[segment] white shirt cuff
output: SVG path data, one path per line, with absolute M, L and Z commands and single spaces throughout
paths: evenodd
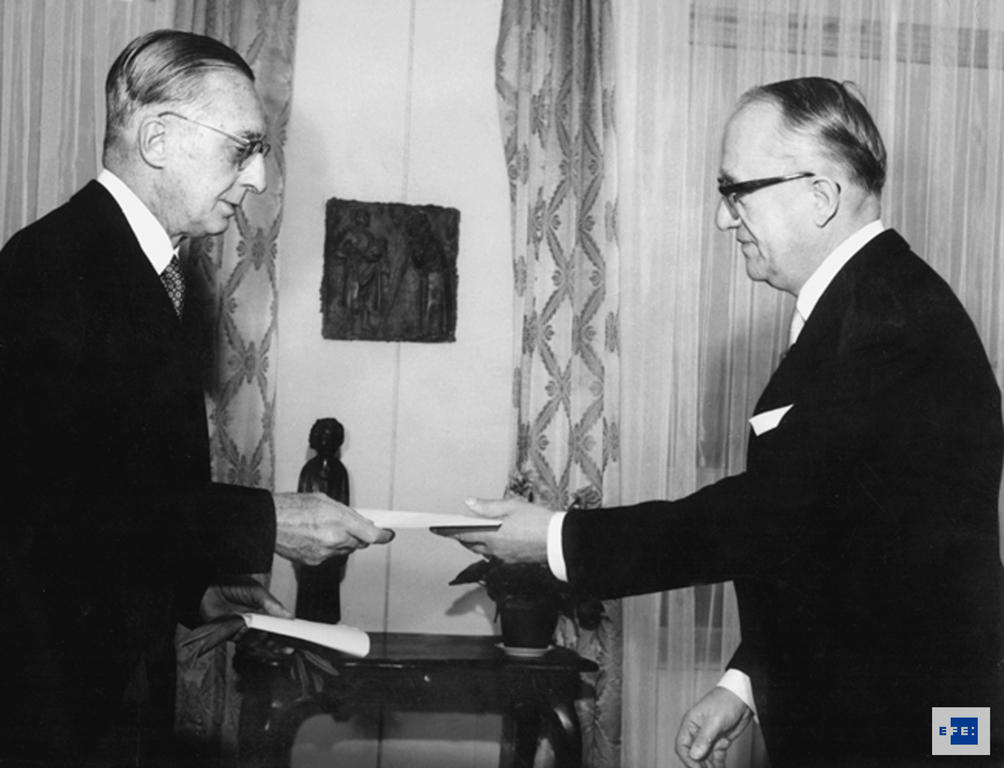
M 555 577 L 564 582 L 568 582 L 567 570 L 562 549 L 562 525 L 566 512 L 557 512 L 552 515 L 549 521 L 547 537 L 547 555 L 548 565 Z
M 751 680 L 746 674 L 737 669 L 731 668 L 727 669 L 717 685 L 728 690 L 737 696 L 756 714 L 756 709 L 754 701 Z

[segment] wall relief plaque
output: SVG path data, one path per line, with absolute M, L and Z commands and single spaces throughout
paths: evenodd
M 326 205 L 323 281 L 321 291 L 323 338 L 332 339 L 433 342 L 455 341 L 459 210 L 439 206 L 364 202 L 331 198 Z

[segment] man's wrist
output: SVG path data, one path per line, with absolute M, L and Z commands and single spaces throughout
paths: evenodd
M 753 694 L 751 681 L 748 675 L 737 669 L 733 668 L 729 668 L 725 672 L 717 684 L 718 687 L 722 687 L 736 695 L 739 698 L 756 714 L 756 709 Z

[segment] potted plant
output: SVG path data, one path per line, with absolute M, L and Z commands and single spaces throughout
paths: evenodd
M 571 597 L 567 584 L 554 577 L 546 566 L 534 563 L 524 564 L 508 564 L 491 556 L 467 566 L 450 581 L 449 585 L 481 584 L 496 606 L 496 617 L 500 624 L 503 649 L 508 650 L 547 649 L 551 644 L 560 612 L 571 608 Z
M 534 563 L 511 564 L 490 556 L 466 567 L 450 581 L 449 585 L 481 584 L 496 607 L 496 617 L 500 625 L 503 649 L 511 655 L 534 656 L 545 652 L 551 645 L 560 614 L 568 615 L 580 628 L 594 629 L 599 625 L 603 610 L 601 601 L 574 595 L 568 584 L 556 578 L 546 565 Z M 506 497 L 517 496 L 533 503 L 537 494 L 533 477 L 528 472 L 516 472 L 510 476 L 505 493 Z M 574 494 L 569 509 L 592 506 L 600 502 L 587 491 Z

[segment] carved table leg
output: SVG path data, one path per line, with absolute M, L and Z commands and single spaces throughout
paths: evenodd
M 517 704 L 508 712 L 503 715 L 500 751 L 500 768 L 533 768 L 534 760 L 543 724 L 541 709 L 533 703 Z
M 554 734 L 553 743 L 555 754 L 555 768 L 580 768 L 582 761 L 582 740 L 580 722 L 573 702 L 567 701 L 555 702 L 551 710 L 551 730 Z
M 536 706 L 529 703 L 517 706 L 503 717 L 500 751 L 500 768 L 533 768 L 536 755 L 541 738 L 548 738 L 554 751 L 554 768 L 581 768 L 582 758 L 581 727 L 573 701 L 555 701 L 549 702 L 538 702 Z
M 301 687 L 288 676 L 288 670 L 284 666 L 288 659 L 277 659 L 267 663 L 255 663 L 239 656 L 235 663 L 238 670 L 241 699 L 238 727 L 238 763 L 241 768 L 288 768 L 295 736 L 301 724 L 309 717 L 321 712 L 320 705 L 311 699 L 304 697 Z

